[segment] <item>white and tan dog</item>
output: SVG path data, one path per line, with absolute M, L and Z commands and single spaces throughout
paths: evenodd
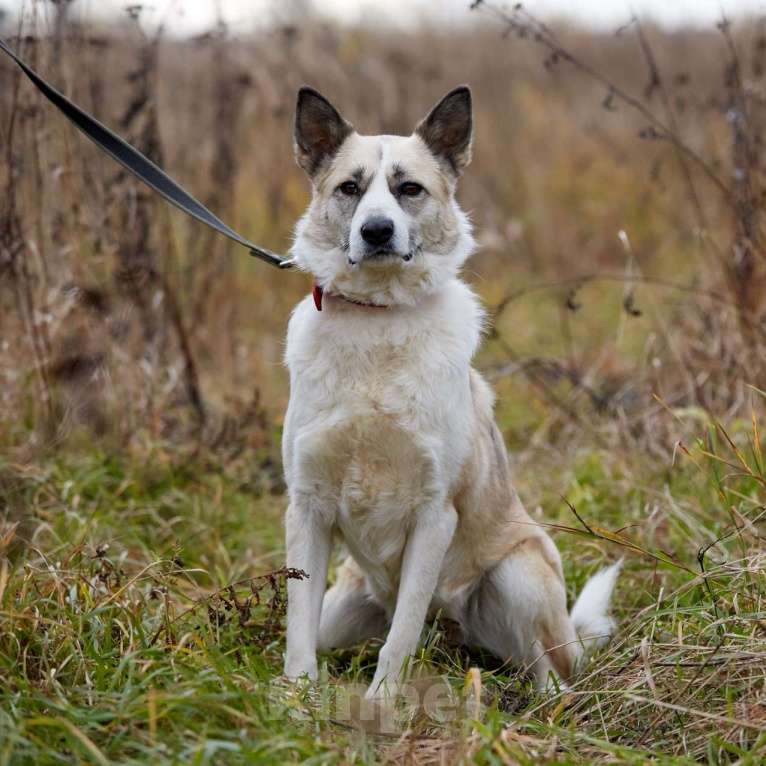
M 305 87 L 299 92 L 295 125 L 296 160 L 311 178 L 314 198 L 297 228 L 292 254 L 297 264 L 314 275 L 318 287 L 296 307 L 289 324 L 286 357 L 292 387 L 284 428 L 283 455 L 290 502 L 286 518 L 287 565 L 308 572 L 309 580 L 288 582 L 286 676 L 317 678 L 317 650 L 348 646 L 372 637 L 386 637 L 368 697 L 394 690 L 408 658 L 414 654 L 426 617 L 438 609 L 461 625 L 465 640 L 532 668 L 541 688 L 553 674 L 567 680 L 586 649 L 605 640 L 614 626 L 606 613 L 618 566 L 603 570 L 588 582 L 569 616 L 559 552 L 543 530 L 529 518 L 512 487 L 505 446 L 493 419 L 493 394 L 471 364 L 482 332 L 483 312 L 476 298 L 457 273 L 474 248 L 470 224 L 454 199 L 457 179 L 470 160 L 472 133 L 471 94 L 462 86 L 449 93 L 409 136 L 360 136 L 318 92 Z M 349 553 L 332 588 L 324 593 L 332 539 L 340 536 Z

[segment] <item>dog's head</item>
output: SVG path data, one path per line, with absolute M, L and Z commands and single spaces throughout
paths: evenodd
M 422 295 L 432 292 L 453 276 L 474 248 L 469 222 L 453 198 L 458 177 L 470 161 L 472 132 L 471 93 L 467 87 L 459 87 L 447 94 L 417 126 L 411 136 L 366 136 L 358 134 L 327 99 L 313 89 L 304 87 L 298 93 L 294 137 L 296 160 L 311 178 L 313 193 L 310 208 L 298 224 L 292 254 L 300 267 L 311 272 L 326 291 L 339 293 L 354 300 L 379 304 L 415 304 Z

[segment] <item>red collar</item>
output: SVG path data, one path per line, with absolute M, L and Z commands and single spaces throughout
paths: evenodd
M 333 297 L 339 298 L 347 302 L 355 305 L 369 308 L 384 309 L 389 308 L 388 306 L 384 305 L 369 303 L 355 300 L 343 295 L 339 293 L 332 293 Z M 314 301 L 317 311 L 322 311 L 322 307 L 324 292 L 323 288 L 318 284 L 315 283 L 312 293 Z

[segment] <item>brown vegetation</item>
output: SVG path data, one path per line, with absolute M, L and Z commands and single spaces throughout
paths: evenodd
M 476 90 L 476 159 L 462 186 L 461 201 L 471 210 L 482 245 L 469 274 L 490 306 L 500 306 L 485 366 L 525 374 L 522 386 L 569 422 L 580 405 L 625 418 L 633 431 L 641 431 L 655 393 L 671 404 L 701 404 L 722 413 L 742 406 L 746 384 L 764 380 L 764 278 L 763 221 L 766 36 L 760 23 L 708 32 L 662 32 L 633 22 L 614 35 L 564 28 L 551 31 L 519 10 L 508 12 L 482 2 L 469 27 L 453 30 L 423 28 L 410 33 L 338 27 L 309 18 L 245 39 L 222 27 L 194 40 L 171 40 L 127 20 L 119 30 L 58 25 L 55 35 L 11 39 L 31 64 L 166 168 L 226 220 L 266 246 L 285 251 L 292 226 L 307 202 L 307 184 L 292 160 L 290 123 L 296 86 L 307 81 L 331 95 L 362 131 L 407 132 L 429 104 L 450 86 L 466 80 Z M 80 138 L 10 66 L 0 68 L 2 163 L 1 291 L 4 345 L 0 352 L 4 422 L 14 445 L 28 438 L 27 428 L 17 430 L 19 413 L 45 440 L 63 438 L 79 425 L 123 438 L 144 427 L 157 436 L 188 435 L 205 423 L 208 435 L 259 392 L 267 410 L 277 417 L 287 398 L 279 353 L 288 310 L 308 286 L 304 276 L 273 272 L 232 245 L 171 210 Z M 528 296 L 529 285 L 551 280 L 554 285 Z

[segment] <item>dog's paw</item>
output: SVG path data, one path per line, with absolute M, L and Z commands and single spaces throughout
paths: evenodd
M 288 655 L 285 660 L 283 676 L 288 679 L 294 681 L 298 681 L 302 679 L 307 679 L 310 681 L 316 681 L 318 677 L 318 667 L 316 657 L 306 656 L 302 656 L 296 657 Z

